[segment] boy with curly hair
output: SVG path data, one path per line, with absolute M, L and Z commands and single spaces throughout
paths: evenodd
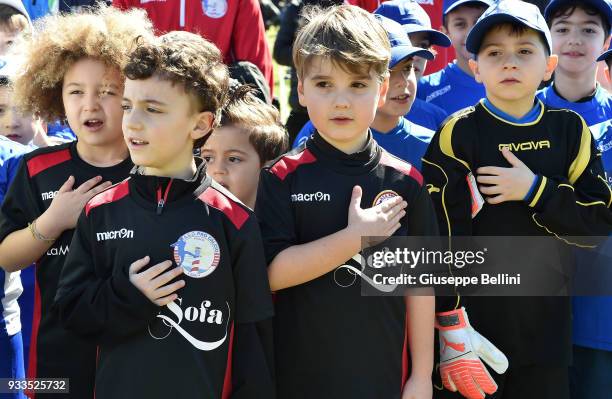
M 58 288 L 57 301 L 61 319 L 68 328 L 97 342 L 99 347 L 96 393 L 98 399 L 129 397 L 186 399 L 195 397 L 222 398 L 232 397 L 273 398 L 271 328 L 272 304 L 261 240 L 255 217 L 249 209 L 206 174 L 206 163 L 192 155 L 217 123 L 228 88 L 228 71 L 217 48 L 200 36 L 186 32 L 171 32 L 150 43 L 141 43 L 132 53 L 124 71 L 127 77 L 122 105 L 124 137 L 135 165 L 130 177 L 91 199 L 80 217 Z
M 122 135 L 121 122 L 122 113 L 120 96 L 123 89 L 123 79 L 120 68 L 125 58 L 125 51 L 137 36 L 151 36 L 151 27 L 142 11 L 124 12 L 102 6 L 98 10 L 76 15 L 49 16 L 41 21 L 39 27 L 23 46 L 24 69 L 14 82 L 15 100 L 23 112 L 39 115 L 47 122 L 65 118 L 78 137 L 77 142 L 39 149 L 24 156 L 0 210 L 0 264 L 7 271 L 16 271 L 36 262 L 35 306 L 28 375 L 32 378 L 70 378 L 70 394 L 61 397 L 92 398 L 96 363 L 96 345 L 64 329 L 52 309 L 57 284 L 80 211 L 92 196 L 127 176 L 132 166 Z

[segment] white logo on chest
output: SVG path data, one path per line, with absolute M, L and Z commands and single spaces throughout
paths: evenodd
M 41 197 L 43 201 L 50 200 L 52 200 L 58 193 L 58 191 L 47 191 L 49 192 L 45 192 L 41 193 Z
M 327 202 L 331 201 L 331 195 L 328 193 L 319 192 L 313 193 L 299 193 L 291 194 L 291 202 Z
M 227 311 L 227 316 L 224 322 L 224 316 L 221 310 L 212 308 L 212 302 L 209 300 L 203 300 L 198 307 L 190 306 L 184 309 L 181 307 L 183 300 L 180 296 L 177 300 L 165 305 L 172 315 L 163 314 L 159 314 L 155 317 L 161 320 L 163 324 L 151 322 L 148 327 L 150 336 L 155 339 L 161 340 L 166 338 L 171 334 L 174 329 L 186 339 L 191 344 L 199 350 L 208 351 L 214 350 L 223 344 L 227 338 L 230 315 L 230 306 L 226 301 Z M 214 326 L 225 324 L 225 335 L 218 340 L 210 342 L 198 339 L 184 328 L 195 323 L 200 324 L 206 324 Z
M 119 230 L 104 232 L 96 232 L 96 238 L 98 242 L 108 240 L 121 239 L 134 238 L 134 231 L 124 228 L 122 228 Z

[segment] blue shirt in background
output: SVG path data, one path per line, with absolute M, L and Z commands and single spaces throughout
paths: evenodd
M 432 103 L 428 103 L 416 97 L 409 112 L 405 116 L 406 119 L 415 124 L 429 129 L 435 132 L 449 115 L 442 109 Z
M 421 158 L 425 153 L 428 145 L 435 132 L 432 130 L 412 123 L 404 118 L 401 118 L 397 126 L 387 133 L 383 133 L 371 128 L 374 140 L 384 149 L 393 155 L 403 160 L 408 162 L 419 170 L 421 169 Z M 315 132 L 315 128 L 311 121 L 308 121 L 298 134 L 294 142 L 293 147 L 297 147 L 302 144 Z
M 423 77 L 418 81 L 417 98 L 441 108 L 449 115 L 450 115 L 461 109 L 477 104 L 480 100 L 486 96 L 485 89 L 483 85 L 479 83 L 471 76 L 459 68 L 456 63 L 449 63 L 445 68 L 435 73 Z
M 602 160 L 608 184 L 612 187 L 612 96 L 604 89 L 598 85 L 593 96 L 578 102 L 571 102 L 561 97 L 551 85 L 538 92 L 537 96 L 550 107 L 570 109 L 581 115 L 589 127 L 594 138 L 597 148 L 602 154 Z M 573 341 L 576 345 L 603 350 L 612 351 L 612 297 L 594 296 L 573 297 Z M 612 281 L 611 261 L 612 257 L 612 238 L 599 248 L 599 256 L 595 259 L 592 254 L 577 252 L 577 281 L 589 281 L 594 274 L 599 281 Z

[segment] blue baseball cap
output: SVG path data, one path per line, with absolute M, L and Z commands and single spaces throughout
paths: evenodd
M 494 4 L 494 0 L 443 0 L 443 15 L 446 16 L 450 12 L 459 6 L 464 5 L 470 3 L 480 3 L 485 6 L 489 7 Z
M 373 13 L 381 15 L 397 22 L 401 25 L 408 34 L 412 33 L 423 32 L 428 33 L 431 44 L 433 44 L 444 47 L 449 47 L 451 42 L 447 35 L 431 28 L 431 22 L 429 16 L 421 6 L 413 0 L 392 0 L 382 3 Z
M 381 24 L 387 33 L 390 42 L 391 50 L 391 57 L 389 65 L 389 68 L 392 68 L 408 57 L 416 56 L 430 60 L 434 59 L 434 54 L 428 50 L 413 46 L 407 34 L 399 23 L 378 14 L 374 14 L 374 16 Z
M 492 27 L 496 25 L 508 22 L 513 23 L 518 23 L 539 32 L 544 36 L 549 52 L 552 53 L 552 41 L 550 31 L 538 7 L 532 4 L 520 1 L 512 0 L 500 0 L 496 5 L 487 9 L 472 28 L 468 34 L 466 41 L 466 49 L 471 53 L 476 54 L 480 47 L 483 38 L 486 32 Z
M 612 24 L 612 0 L 582 0 L 579 2 L 568 0 L 552 0 L 546 7 L 544 12 L 544 16 L 546 20 L 550 20 L 555 11 L 560 7 L 568 3 L 578 4 L 582 5 L 589 6 L 599 11 L 607 20 L 609 24 Z
M 601 54 L 597 59 L 597 61 L 606 61 L 611 55 L 612 57 L 612 44 L 611 44 L 608 49 L 608 50 Z

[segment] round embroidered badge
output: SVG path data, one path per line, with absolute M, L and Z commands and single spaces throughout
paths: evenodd
M 184 273 L 189 276 L 195 278 L 202 278 L 208 276 L 217 268 L 220 258 L 220 249 L 218 243 L 210 234 L 200 231 L 192 231 L 180 236 L 176 243 L 172 244 L 174 248 L 174 259 L 177 265 L 183 268 Z

